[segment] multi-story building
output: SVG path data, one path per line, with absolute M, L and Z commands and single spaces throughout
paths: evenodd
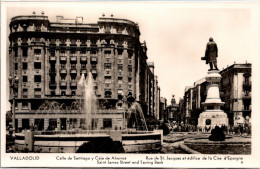
M 123 96 L 132 96 L 141 104 L 145 114 L 150 114 L 154 116 L 155 106 L 155 100 L 154 75 L 147 63 L 147 48 L 145 43 L 141 43 L 139 39 L 140 33 L 138 24 L 126 19 L 121 19 L 103 16 L 94 24 L 87 24 L 83 23 L 83 17 L 76 17 L 76 19 L 67 19 L 62 16 L 56 16 L 56 22 L 51 22 L 47 16 L 34 14 L 26 16 L 17 16 L 12 18 L 10 24 L 10 33 L 9 37 L 10 43 L 9 51 L 10 89 L 10 101 L 15 112 L 15 128 L 19 129 L 29 128 L 30 125 L 38 124 L 39 129 L 46 129 L 51 125 L 58 129 L 67 129 L 73 126 L 78 126 L 82 123 L 83 115 L 79 108 L 75 104 L 75 100 L 81 98 L 82 92 L 79 88 L 78 83 L 82 73 L 87 77 L 90 71 L 93 76 L 96 96 L 99 101 L 99 106 L 100 110 L 95 114 L 95 124 L 96 128 L 103 128 L 126 127 L 123 121 L 125 109 Z M 48 107 L 55 105 L 52 111 L 45 111 L 44 104 Z M 56 111 L 57 106 L 59 110 Z
M 251 65 L 250 63 L 240 64 L 236 64 L 236 63 L 222 70 L 220 73 L 222 77 L 221 82 L 220 92 L 221 98 L 225 103 L 224 107 L 224 111 L 228 114 L 229 122 L 230 125 L 235 125 L 233 126 L 242 125 L 246 122 L 250 122 L 251 116 Z

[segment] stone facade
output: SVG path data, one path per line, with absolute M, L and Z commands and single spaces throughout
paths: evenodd
M 221 98 L 225 103 L 224 107 L 224 111 L 228 114 L 229 120 L 230 125 L 235 125 L 233 126 L 242 125 L 247 121 L 250 122 L 251 116 L 251 91 L 252 85 L 251 66 L 250 62 L 245 64 L 234 64 L 222 70 L 220 73 L 222 77 L 221 86 L 220 90 L 222 90 L 220 94 Z
M 83 16 L 68 20 L 58 15 L 56 22 L 50 22 L 47 16 L 41 15 L 31 15 L 29 16 L 17 16 L 12 18 L 10 24 L 10 36 L 9 61 L 10 79 L 19 78 L 18 86 L 10 89 L 10 103 L 14 103 L 15 111 L 16 128 L 27 128 L 36 121 L 40 121 L 44 129 L 47 129 L 52 120 L 57 129 L 73 126 L 79 126 L 81 117 L 79 110 L 69 110 L 65 108 L 70 105 L 77 99 L 81 98 L 81 91 L 77 89 L 79 80 L 82 74 L 86 76 L 91 72 L 95 82 L 95 92 L 101 108 L 105 107 L 110 110 L 116 110 L 112 113 L 104 110 L 96 114 L 99 119 L 96 123 L 99 128 L 104 128 L 105 122 L 110 129 L 116 126 L 123 127 L 124 109 L 124 101 L 122 96 L 132 96 L 141 104 L 145 115 L 155 116 L 158 111 L 156 107 L 160 103 L 155 103 L 158 99 L 158 85 L 157 81 L 154 77 L 154 73 L 147 64 L 147 49 L 146 44 L 139 41 L 140 33 L 138 24 L 126 19 L 120 19 L 112 17 L 100 17 L 96 24 L 87 24 L 83 23 Z M 54 101 L 65 106 L 64 111 L 59 111 L 59 113 L 43 113 L 39 114 L 38 109 L 46 99 L 50 102 Z

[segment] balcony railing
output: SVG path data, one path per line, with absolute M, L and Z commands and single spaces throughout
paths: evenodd
M 72 74 L 77 74 L 77 70 L 75 69 L 71 69 L 70 72 Z
M 60 87 L 62 88 L 66 88 L 67 86 L 67 82 L 65 81 L 60 81 Z
M 95 56 L 91 56 L 91 62 L 93 63 L 97 63 L 98 58 Z
M 67 70 L 64 68 L 63 67 L 60 71 L 60 74 L 67 74 Z
M 76 88 L 77 86 L 77 82 L 75 81 L 71 81 L 70 85 L 72 89 L 73 88 Z
M 87 74 L 87 69 L 81 69 L 80 71 L 81 75 L 82 73 Z
M 50 88 L 53 88 L 51 89 L 56 88 L 56 82 L 50 82 L 49 84 Z
M 80 61 L 86 63 L 87 61 L 87 57 L 85 56 L 81 56 L 80 59 Z
M 93 74 L 97 74 L 97 69 L 91 69 L 91 73 Z
M 50 61 L 56 61 L 56 57 L 54 56 L 50 56 Z
M 66 62 L 67 58 L 65 55 L 61 55 L 60 57 L 60 61 Z
M 75 56 L 71 56 L 70 59 L 71 62 L 76 62 L 77 61 L 77 57 Z

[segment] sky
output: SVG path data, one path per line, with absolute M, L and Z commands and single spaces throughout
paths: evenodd
M 161 89 L 161 97 L 166 97 L 169 105 L 172 96 L 174 93 L 177 103 L 183 97 L 185 86 L 192 86 L 194 82 L 206 76 L 209 66 L 199 59 L 204 56 L 207 42 L 211 36 L 217 44 L 219 49 L 218 66 L 220 70 L 234 63 L 241 63 L 252 62 L 253 40 L 255 35 L 252 31 L 253 27 L 253 20 L 251 8 L 244 4 L 238 3 L 201 3 L 161 2 L 116 2 L 96 3 L 92 2 L 78 3 L 37 3 L 14 3 L 6 8 L 6 22 L 8 27 L 11 18 L 18 15 L 31 15 L 34 10 L 38 15 L 43 11 L 50 21 L 54 22 L 57 15 L 62 15 L 66 18 L 76 18 L 76 16 L 83 16 L 83 23 L 96 23 L 103 12 L 107 16 L 114 15 L 114 18 L 119 18 L 128 19 L 138 23 L 141 32 L 140 41 L 146 41 L 148 52 L 148 61 L 153 61 L 155 66 L 155 73 L 158 77 L 159 85 Z

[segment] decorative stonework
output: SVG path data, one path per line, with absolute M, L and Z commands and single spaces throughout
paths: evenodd
M 206 101 L 201 104 L 204 106 L 204 112 L 201 113 L 198 120 L 198 127 L 200 127 L 203 129 L 206 127 L 212 129 L 216 127 L 214 126 L 219 126 L 221 127 L 223 125 L 228 126 L 228 120 L 227 115 L 224 111 L 219 108 L 224 105 L 224 101 L 223 103 L 220 98 L 219 87 L 221 76 L 218 70 L 210 70 L 212 71 L 208 71 L 206 78 L 208 84 L 207 88 L 207 96 Z

